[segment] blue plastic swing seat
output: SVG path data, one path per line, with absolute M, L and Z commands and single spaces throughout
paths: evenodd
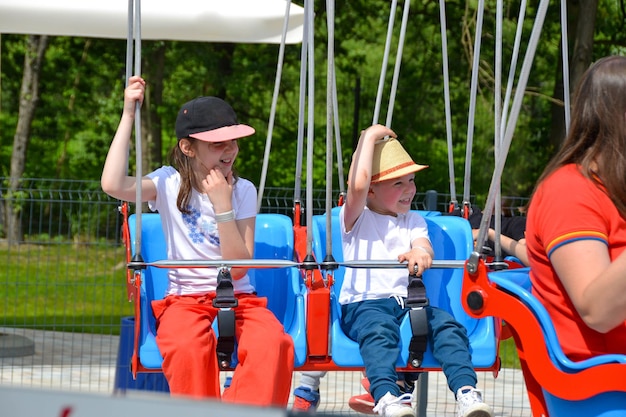
M 546 309 L 536 297 L 530 292 L 531 284 L 529 277 L 529 267 L 488 273 L 489 279 L 510 294 L 514 295 L 528 308 L 539 323 L 542 329 L 544 342 L 547 346 L 550 357 L 556 367 L 566 373 L 572 374 L 599 365 L 612 363 L 625 364 L 624 370 L 626 373 L 626 355 L 614 354 L 602 355 L 578 362 L 571 361 L 563 352 L 551 319 Z M 566 400 L 558 397 L 543 389 L 542 391 L 545 401 L 549 417 L 621 417 L 626 416 L 626 392 L 607 392 L 579 401 Z M 541 343 L 541 339 L 537 339 L 537 343 Z
M 465 311 L 461 303 L 461 293 L 463 278 L 463 268 L 432 268 L 424 273 L 423 278 L 430 304 L 447 311 L 467 329 L 472 357 L 472 362 L 475 368 L 491 369 L 496 365 L 498 344 L 494 319 L 490 317 L 478 319 L 470 317 Z M 436 260 L 467 260 L 473 248 L 473 239 L 470 223 L 465 219 L 455 216 L 425 215 L 420 212 L 426 220 Z M 338 299 L 346 267 L 341 266 L 334 271 L 334 283 L 331 295 L 331 344 L 333 361 L 340 367 L 362 367 L 363 363 L 357 342 L 349 338 L 343 331 L 340 324 L 341 311 Z M 313 249 L 317 259 L 326 259 L 326 215 L 315 215 L 313 219 Z M 343 262 L 343 258 L 338 206 L 331 211 L 332 250 L 335 262 Z M 409 358 L 408 348 L 412 335 L 408 313 L 401 322 L 401 353 L 397 361 L 397 367 L 407 367 Z M 434 357 L 429 343 L 423 358 L 421 368 L 440 369 L 441 365 Z
M 268 307 L 284 326 L 285 330 L 293 339 L 295 351 L 294 366 L 301 366 L 305 362 L 307 354 L 306 341 L 304 295 L 306 290 L 297 268 L 264 268 L 260 269 L 249 269 L 250 278 L 259 296 L 268 297 Z M 168 284 L 167 269 L 149 266 L 143 270 L 140 294 L 140 323 L 141 327 L 138 346 L 139 361 L 146 368 L 152 370 L 160 370 L 163 359 L 156 343 L 156 321 L 151 308 L 151 301 L 164 298 Z M 280 214 L 259 214 L 256 219 L 255 238 L 255 259 L 293 260 L 294 240 L 293 226 L 290 218 Z M 141 254 L 144 262 L 148 263 L 167 259 L 165 240 L 159 214 L 155 213 L 142 214 L 141 223 L 142 236 L 141 243 Z M 130 239 L 134 254 L 136 227 L 135 215 L 131 215 L 129 219 Z M 212 326 L 217 333 L 216 320 Z M 231 365 L 236 364 L 236 356 Z

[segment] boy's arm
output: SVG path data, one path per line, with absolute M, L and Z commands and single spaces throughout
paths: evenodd
M 425 270 L 429 269 L 432 265 L 434 253 L 431 243 L 427 238 L 420 237 L 415 239 L 411 243 L 411 250 L 398 256 L 399 262 L 407 261 L 407 267 L 410 273 L 414 273 L 419 276 L 421 276 Z M 415 269 L 416 265 L 418 269 Z
M 381 125 L 374 125 L 361 132 L 357 147 L 353 155 L 348 176 L 348 185 L 347 196 L 344 211 L 344 221 L 346 232 L 350 231 L 361 214 L 366 204 L 368 194 L 372 175 L 372 162 L 374 150 L 374 146 L 377 141 L 387 136 L 396 137 L 396 134 L 390 129 Z

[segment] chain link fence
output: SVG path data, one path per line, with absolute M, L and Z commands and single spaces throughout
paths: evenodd
M 0 178 L 0 257 L 4 260 L 0 272 L 0 385 L 110 393 L 119 388 L 120 374 L 129 378 L 128 363 L 120 363 L 120 336 L 124 322 L 133 315 L 133 304 L 127 299 L 126 282 L 126 255 L 121 239 L 122 218 L 119 211 L 120 203 L 102 192 L 99 182 L 43 179 L 21 179 L 19 189 L 9 192 L 7 178 Z M 503 416 L 530 416 L 523 379 L 517 369 L 503 369 L 496 380 L 492 375 L 481 374 L 479 383 L 485 391 L 485 396 Z M 362 393 L 360 372 L 330 372 L 322 384 L 322 405 L 319 411 L 330 414 L 354 414 L 347 406 L 347 398 Z M 432 372 L 428 384 L 428 410 L 439 416 L 455 415 L 453 395 L 448 391 L 443 373 Z M 265 188 L 260 212 L 281 213 L 292 217 L 295 198 L 293 188 Z M 413 209 L 447 212 L 450 201 L 449 194 L 427 191 L 416 196 Z M 313 190 L 312 214 L 322 214 L 326 209 L 328 198 L 334 207 L 340 199 L 338 194 L 327 198 L 325 190 Z M 525 198 L 506 198 L 504 213 L 519 214 L 526 203 Z M 7 216 L 12 213 L 19 229 L 17 240 L 7 239 Z M 308 206 L 303 193 L 300 203 L 305 210 Z M 299 374 L 294 373 L 294 387 L 299 382 Z

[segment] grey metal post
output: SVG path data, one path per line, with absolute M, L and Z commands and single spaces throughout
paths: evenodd
M 425 210 L 432 211 L 437 211 L 437 195 L 438 197 L 437 191 L 433 190 L 427 190 L 425 194 L 424 205 Z
M 428 400 L 428 372 L 422 372 L 417 380 L 415 394 L 417 398 L 416 407 L 416 417 L 426 417 L 426 411 Z

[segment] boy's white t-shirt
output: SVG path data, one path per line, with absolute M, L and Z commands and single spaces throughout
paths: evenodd
M 147 175 L 155 184 L 157 191 L 157 199 L 148 202 L 150 210 L 160 212 L 167 249 L 168 260 L 221 260 L 220 243 L 213 205 L 206 194 L 202 194 L 193 188 L 189 204 L 190 214 L 184 214 L 177 209 L 177 200 L 181 180 L 179 172 L 171 166 L 164 166 Z M 199 294 L 216 291 L 218 268 L 170 268 L 168 272 L 169 282 L 167 294 L 184 295 Z M 233 187 L 232 204 L 236 219 L 244 219 L 256 216 L 257 190 L 251 182 L 239 177 Z M 247 274 L 242 278 L 233 281 L 235 293 L 251 293 L 255 291 Z
M 344 207 L 340 211 L 340 224 L 342 236 L 343 257 L 344 261 L 357 260 L 397 260 L 399 255 L 411 250 L 411 242 L 420 237 L 429 238 L 426 222 L 422 216 L 412 211 L 394 216 L 382 215 L 365 208 L 350 232 L 346 232 L 344 217 Z M 408 273 L 407 268 L 392 268 L 388 269 L 372 268 L 352 268 L 346 267 L 339 299 L 340 304 L 345 304 L 367 300 L 382 299 L 394 296 L 407 297 Z

